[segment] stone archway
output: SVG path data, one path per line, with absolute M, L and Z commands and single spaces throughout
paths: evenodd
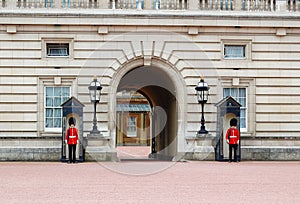
M 115 79 L 112 84 L 113 91 L 111 95 L 111 100 L 112 102 L 110 107 L 111 113 L 111 117 L 114 121 L 116 118 L 116 100 L 115 93 L 125 90 L 128 91 L 135 91 L 146 97 L 151 105 L 150 133 L 151 143 L 151 150 L 152 156 L 159 159 L 170 160 L 176 156 L 180 152 L 182 152 L 181 148 L 184 144 L 183 143 L 184 138 L 182 132 L 184 131 L 182 121 L 184 121 L 184 107 L 180 107 L 184 104 L 185 87 L 183 81 L 178 73 L 168 65 L 166 63 L 155 61 L 149 66 L 144 66 L 143 64 L 139 64 L 139 61 L 135 61 L 134 63 L 130 63 L 120 69 L 119 73 L 115 75 Z M 114 125 L 111 130 L 111 135 L 114 136 L 114 143 L 116 146 L 116 125 Z

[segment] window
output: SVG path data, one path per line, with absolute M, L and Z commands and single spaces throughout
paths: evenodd
M 51 131 L 60 130 L 61 126 L 62 110 L 60 105 L 70 98 L 70 87 L 57 87 L 51 86 L 53 87 L 48 86 L 50 87 L 45 87 L 45 130 L 47 131 Z
M 73 38 L 47 38 L 42 36 L 41 38 L 42 40 L 41 45 L 42 49 L 41 56 L 43 58 L 46 60 L 51 60 L 55 59 L 56 60 L 60 58 L 62 59 L 60 60 L 68 60 L 73 58 L 74 40 Z
M 136 125 L 137 121 L 137 117 L 134 117 L 131 116 L 127 117 L 127 137 L 136 137 L 137 135 L 137 130 Z
M 224 88 L 223 91 L 223 95 L 224 97 L 231 96 L 236 100 L 242 105 L 240 111 L 240 127 L 242 130 L 246 130 L 248 128 L 246 127 L 247 121 L 246 123 L 247 116 L 246 112 L 247 108 L 247 99 L 246 88 Z
M 229 59 L 242 59 L 246 58 L 246 52 L 245 54 L 246 46 L 244 45 L 224 45 L 224 58 Z
M 50 57 L 68 57 L 69 55 L 69 43 L 47 43 L 46 48 L 47 46 L 47 56 Z
M 231 37 L 227 39 L 221 39 L 221 59 L 224 60 L 245 60 L 250 61 L 252 57 L 252 40 L 251 38 L 239 39 L 232 39 Z

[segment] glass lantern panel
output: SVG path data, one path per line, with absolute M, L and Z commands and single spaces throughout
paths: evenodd
M 91 101 L 95 101 L 96 99 L 96 90 L 90 90 L 90 97 Z
M 203 91 L 198 91 L 198 101 L 201 102 L 204 100 Z
M 99 101 L 100 99 L 100 95 L 101 91 L 100 90 L 96 90 L 96 100 Z
M 208 90 L 201 90 L 203 91 L 198 91 L 198 102 L 206 102 L 208 99 Z
M 208 90 L 205 90 L 204 93 L 204 101 L 207 101 L 208 99 Z
M 102 88 L 100 83 L 97 81 L 92 81 L 90 84 L 89 88 L 90 94 L 90 98 L 92 102 L 98 101 L 100 100 L 101 88 Z

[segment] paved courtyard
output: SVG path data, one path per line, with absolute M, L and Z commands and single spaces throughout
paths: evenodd
M 135 161 L 109 162 L 68 164 L 57 162 L 0 162 L 0 203 L 7 203 L 123 203 L 200 203 L 253 203 L 257 204 L 266 203 L 300 203 L 300 162 L 243 162 L 237 163 L 193 161 L 184 162 Z

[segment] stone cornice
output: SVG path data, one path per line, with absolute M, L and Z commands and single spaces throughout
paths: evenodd
M 0 10 L 0 23 L 3 25 L 16 25 L 20 24 L 24 25 L 28 24 L 41 25 L 105 25 L 138 26 L 213 26 L 258 27 L 300 27 L 300 13 L 290 12 L 256 12 L 234 11 L 181 11 L 183 10 L 171 11 L 135 10 L 69 10 L 55 9 L 51 10 L 43 9 L 35 9 L 31 10 L 25 9 L 20 10 Z

